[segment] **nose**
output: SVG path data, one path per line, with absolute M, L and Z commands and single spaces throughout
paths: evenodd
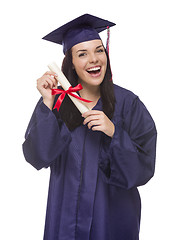
M 91 53 L 89 56 L 89 62 L 92 63 L 97 63 L 98 61 L 98 59 L 95 53 Z

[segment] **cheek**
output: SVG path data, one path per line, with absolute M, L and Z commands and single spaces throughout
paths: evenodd
M 74 65 L 76 73 L 78 74 L 76 75 L 81 75 L 83 70 L 83 67 L 80 65 L 76 65 L 78 64 Z
M 74 63 L 75 70 L 76 72 L 79 76 L 83 74 L 86 68 L 86 65 L 82 63 L 76 63 L 75 65 Z
M 102 64 L 105 69 L 107 68 L 107 59 L 106 55 L 101 55 L 103 56 L 100 56 L 99 60 L 100 60 Z
M 104 72 L 106 72 L 107 68 L 107 61 L 105 60 L 104 59 L 103 64 Z
M 105 66 L 107 67 L 107 59 L 106 54 L 105 56 L 102 60 Z
M 73 65 L 76 71 L 80 71 L 84 68 L 84 64 L 83 61 L 76 58 L 74 58 L 73 61 Z

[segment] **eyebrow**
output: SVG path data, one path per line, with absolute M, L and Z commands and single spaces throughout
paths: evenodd
M 81 51 L 84 52 L 88 51 L 85 49 L 81 49 L 76 52 L 77 53 Z M 96 47 L 96 49 L 98 49 L 104 46 L 102 44 Z

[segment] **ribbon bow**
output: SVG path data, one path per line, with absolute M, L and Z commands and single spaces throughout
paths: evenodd
M 56 109 L 56 107 L 59 112 L 59 109 L 64 99 L 66 94 L 68 94 L 82 101 L 90 103 L 88 102 L 93 102 L 88 100 L 87 100 L 78 96 L 72 93 L 75 92 L 76 92 L 83 89 L 82 85 L 80 84 L 78 84 L 78 85 L 74 87 L 70 86 L 68 90 L 64 91 L 66 90 L 58 89 L 52 89 L 52 95 L 55 95 L 60 94 L 60 96 L 59 96 L 53 109 Z

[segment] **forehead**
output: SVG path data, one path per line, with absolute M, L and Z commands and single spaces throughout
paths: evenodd
M 79 43 L 73 46 L 72 48 L 72 52 L 74 52 L 82 50 L 92 50 L 102 45 L 103 47 L 103 44 L 101 40 L 99 39 L 95 40 L 93 40 Z

